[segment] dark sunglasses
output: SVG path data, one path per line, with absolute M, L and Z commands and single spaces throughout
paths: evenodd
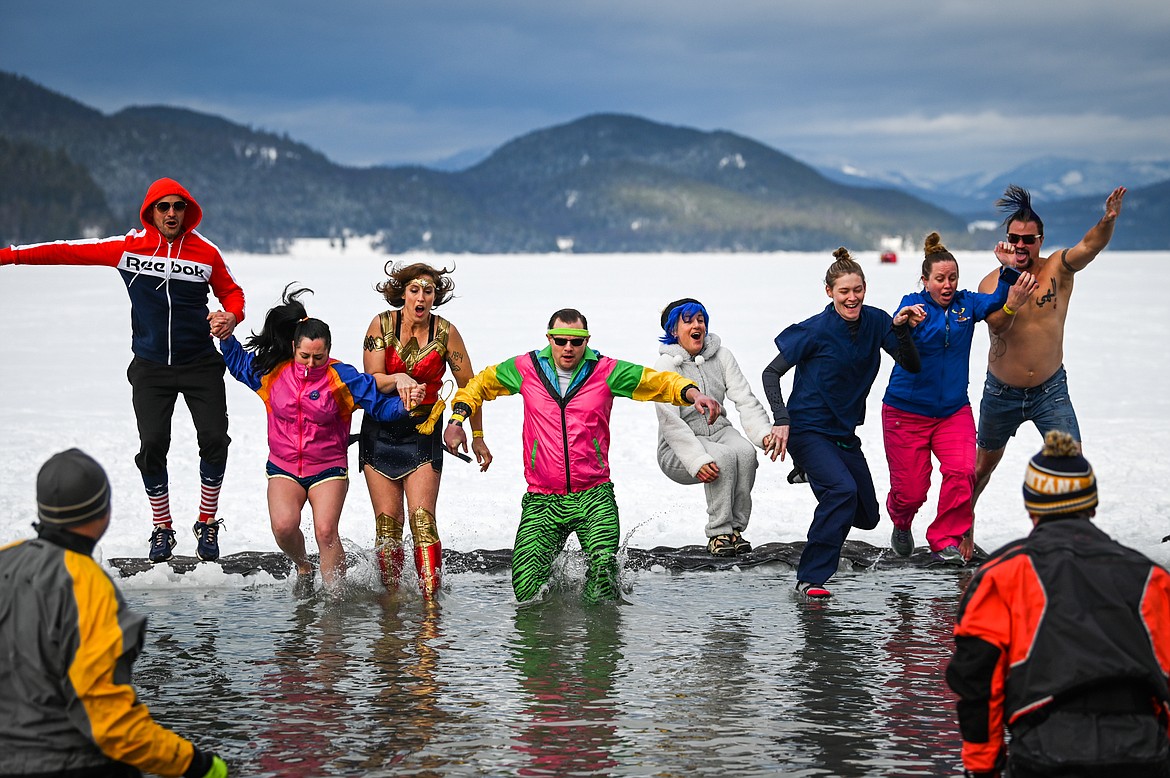
M 185 201 L 177 201 L 172 203 L 161 201 L 155 203 L 155 209 L 160 213 L 166 213 L 173 209 L 177 213 L 181 213 L 186 210 L 187 204 Z
M 579 337 L 570 338 L 558 337 L 553 337 L 553 343 L 559 347 L 563 347 L 570 344 L 574 347 L 580 347 L 585 343 L 585 338 Z
M 1034 245 L 1038 239 L 1042 238 L 1042 234 L 1036 234 L 1020 235 L 1012 233 L 1008 233 L 1006 237 L 1008 244 L 1016 244 L 1017 242 L 1021 242 L 1025 245 Z

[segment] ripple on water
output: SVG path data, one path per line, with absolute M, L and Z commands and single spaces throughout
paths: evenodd
M 160 721 L 227 757 L 238 775 L 678 775 L 905 776 L 956 773 L 959 747 L 951 694 L 944 683 L 953 615 L 966 576 L 949 571 L 906 570 L 840 574 L 834 581 L 834 600 L 811 604 L 794 596 L 791 571 L 783 566 L 740 572 L 627 575 L 628 603 L 590 607 L 579 603 L 572 564 L 544 601 L 518 607 L 506 575 L 451 575 L 440 605 L 428 607 L 411 591 L 386 596 L 362 581 L 340 595 L 297 600 L 285 581 L 246 588 L 137 587 L 126 593 L 132 606 L 150 615 L 149 647 L 135 668 L 141 697 Z

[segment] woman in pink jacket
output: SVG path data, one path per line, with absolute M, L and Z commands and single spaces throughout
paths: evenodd
M 312 571 L 300 525 L 302 508 L 307 500 L 312 508 L 323 582 L 332 589 L 344 579 L 345 559 L 337 528 L 348 487 L 347 451 L 352 413 L 358 406 L 379 421 L 391 421 L 407 415 L 399 394 L 379 394 L 379 380 L 329 356 L 332 336 L 326 323 L 309 317 L 298 297 L 310 289 L 291 290 L 291 285 L 285 289 L 281 304 L 267 311 L 263 328 L 242 345 L 231 335 L 219 343 L 228 369 L 235 378 L 251 388 L 264 400 L 268 421 L 269 460 L 266 467 L 271 525 L 277 544 L 293 561 L 298 571 L 298 591 L 311 587 Z

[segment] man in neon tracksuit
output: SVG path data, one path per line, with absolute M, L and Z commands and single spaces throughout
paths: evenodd
M 189 778 L 225 778 L 229 772 L 223 760 L 155 722 L 136 694 L 131 678 L 132 664 L 144 647 L 146 619 L 130 610 L 109 576 L 91 555 L 110 522 L 111 489 L 103 467 L 82 451 L 72 449 L 53 455 L 40 469 L 36 481 L 37 537 L 0 548 L 0 704 L 0 776 L 67 776 L 71 778 L 128 778 L 146 773 Z
M 619 544 L 619 517 L 608 463 L 610 414 L 614 397 L 694 406 L 712 422 L 722 412 L 718 403 L 700 392 L 696 384 L 675 373 L 662 372 L 603 356 L 588 347 L 589 335 L 586 318 L 575 309 L 563 309 L 552 315 L 546 335 L 549 345 L 482 370 L 457 392 L 443 441 L 450 451 L 467 447 L 462 422 L 486 402 L 500 396 L 519 394 L 524 398 L 523 452 L 527 487 L 513 551 L 512 582 L 516 598 L 522 602 L 536 596 L 549 578 L 552 562 L 574 531 L 589 561 L 583 597 L 590 602 L 617 599 L 619 590 L 616 556 Z
M 163 177 L 150 185 L 139 212 L 143 228 L 102 240 L 61 241 L 0 249 L 0 264 L 104 266 L 118 268 L 131 300 L 132 348 L 134 356 L 127 371 L 140 438 L 140 448 L 135 460 L 142 477 L 154 519 L 149 554 L 152 563 L 169 560 L 176 542 L 170 510 L 167 458 L 171 436 L 171 421 L 177 397 L 182 394 L 193 418 L 199 447 L 201 491 L 198 519 L 194 526 L 199 557 L 210 562 L 218 558 L 218 499 L 226 467 L 229 442 L 223 360 L 211 338 L 226 338 L 244 317 L 245 295 L 226 266 L 217 247 L 196 231 L 203 212 L 191 194 L 180 183 Z M 221 303 L 224 310 L 208 313 L 209 290 Z
M 1054 429 L 1046 433 L 1044 449 L 1030 460 L 1023 489 L 1025 505 L 1035 527 L 1029 536 L 994 553 L 973 577 L 959 607 L 955 629 L 955 651 L 945 677 L 959 697 L 958 716 L 963 741 L 962 758 L 967 776 L 998 778 L 1005 767 L 1008 778 L 1114 776 L 1150 778 L 1170 776 L 1170 573 L 1141 554 L 1114 541 L 1091 522 L 1098 502 L 1096 477 L 1072 434 Z M 1011 731 L 1010 743 L 1005 743 L 1004 727 Z

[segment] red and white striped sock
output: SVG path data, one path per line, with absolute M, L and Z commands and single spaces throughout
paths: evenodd
M 201 484 L 200 505 L 198 519 L 201 522 L 210 522 L 214 521 L 218 510 L 218 505 L 220 493 L 222 486 L 222 479 L 213 484 L 209 484 L 205 481 L 201 480 Z
M 157 527 L 160 526 L 170 529 L 172 525 L 172 519 L 170 511 L 169 494 L 169 490 L 164 487 L 160 492 L 158 489 L 148 490 L 147 495 L 151 508 L 153 524 Z

